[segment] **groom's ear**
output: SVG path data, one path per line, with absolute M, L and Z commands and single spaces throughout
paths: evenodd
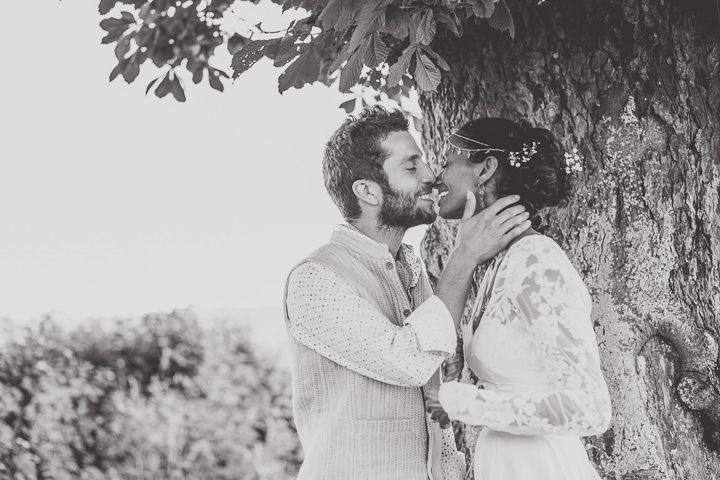
M 487 182 L 495 173 L 499 165 L 499 161 L 497 157 L 491 155 L 486 157 L 484 161 L 480 163 L 476 164 L 474 171 L 475 175 L 478 179 L 478 183 L 483 184 Z
M 364 203 L 373 206 L 378 206 L 380 203 L 380 199 L 382 195 L 381 189 L 377 183 L 369 180 L 362 179 L 354 181 L 352 188 L 353 192 L 356 196 L 361 204 Z

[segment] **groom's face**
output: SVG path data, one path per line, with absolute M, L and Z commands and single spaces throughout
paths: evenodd
M 391 132 L 381 144 L 388 155 L 383 165 L 383 169 L 386 175 L 388 183 L 383 190 L 379 220 L 381 226 L 407 229 L 418 225 L 431 223 L 436 219 L 431 191 L 436 178 L 429 166 L 422 160 L 423 154 L 411 134 L 407 132 Z

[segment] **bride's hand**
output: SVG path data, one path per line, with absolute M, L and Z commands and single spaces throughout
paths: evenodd
M 444 410 L 441 405 L 438 398 L 438 387 L 425 387 L 425 407 L 426 411 L 430 416 L 432 420 L 439 423 L 441 429 L 445 429 L 451 427 L 451 421 L 448 415 Z
M 529 215 L 524 206 L 515 203 L 521 199 L 518 195 L 512 195 L 501 198 L 477 214 L 474 213 L 476 203 L 475 196 L 468 191 L 465 208 L 457 233 L 455 250 L 463 256 L 476 264 L 484 263 L 490 260 L 513 240 L 531 226 Z

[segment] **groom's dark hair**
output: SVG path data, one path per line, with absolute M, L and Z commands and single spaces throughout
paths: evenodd
M 361 213 L 361 207 L 352 189 L 353 183 L 361 179 L 376 181 L 385 192 L 390 187 L 382 165 L 389 154 L 382 148 L 381 143 L 390 133 L 408 131 L 408 121 L 400 111 L 389 111 L 379 106 L 373 106 L 362 110 L 357 116 L 349 116 L 331 137 L 325 147 L 323 162 L 323 170 L 326 189 L 346 220 L 348 221 L 358 219 Z

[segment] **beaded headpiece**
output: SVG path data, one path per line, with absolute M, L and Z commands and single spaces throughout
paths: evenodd
M 468 158 L 474 153 L 478 152 L 482 152 L 489 153 L 493 151 L 501 152 L 505 152 L 505 149 L 494 148 L 487 144 L 464 136 L 457 133 L 453 133 L 448 139 L 448 144 L 454 149 L 456 154 L 460 154 L 465 153 Z M 457 137 L 466 141 L 471 142 L 477 146 L 477 148 L 469 148 L 461 147 L 452 142 L 452 138 Z
M 524 164 L 530 161 L 533 156 L 537 153 L 539 144 L 538 142 L 523 143 L 521 152 L 509 151 L 505 149 L 495 148 L 485 143 L 464 136 L 454 132 L 448 139 L 448 143 L 457 154 L 465 153 L 468 158 L 474 153 L 479 152 L 489 153 L 492 152 L 508 152 L 507 158 L 510 165 L 514 167 L 520 167 Z M 574 147 L 571 153 L 565 153 L 564 157 L 566 164 L 566 172 L 568 175 L 583 171 L 582 158 L 579 154 L 578 150 Z M 467 148 L 456 145 L 452 140 L 453 137 L 457 137 L 471 143 L 477 145 L 477 148 Z

